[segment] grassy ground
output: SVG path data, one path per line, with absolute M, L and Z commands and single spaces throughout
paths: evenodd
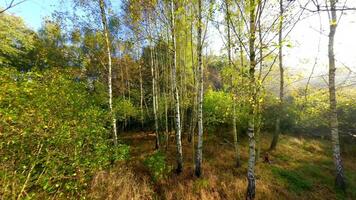
M 151 158 L 155 155 L 154 146 L 154 135 L 141 132 L 126 133 L 122 139 L 131 146 L 131 157 L 128 163 L 120 163 L 110 171 L 99 172 L 93 180 L 90 196 L 95 199 L 182 199 L 186 200 L 193 199 L 244 199 L 247 183 L 246 178 L 247 158 L 247 142 L 244 138 L 241 142 L 241 159 L 243 163 L 240 168 L 234 167 L 234 150 L 232 145 L 226 141 L 232 139 L 213 136 L 206 136 L 204 142 L 203 178 L 198 179 L 193 176 L 193 159 L 192 144 L 183 140 L 184 160 L 184 172 L 179 176 L 174 173 L 175 159 L 175 152 L 174 137 L 172 136 L 168 149 L 159 154 L 165 158 L 162 168 L 155 169 L 163 175 L 156 179 L 146 163 L 147 158 Z M 306 139 L 282 135 L 280 139 L 278 149 L 269 155 L 271 160 L 270 164 L 259 162 L 256 167 L 256 199 L 270 200 L 281 199 L 318 199 L 322 200 L 335 199 L 356 199 L 356 158 L 350 153 L 345 154 L 344 161 L 348 186 L 347 194 L 340 191 L 336 191 L 334 187 L 334 166 L 331 157 L 331 142 L 323 140 Z M 262 138 L 262 156 L 268 147 L 270 139 L 267 135 Z

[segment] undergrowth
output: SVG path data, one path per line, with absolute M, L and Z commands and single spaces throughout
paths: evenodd
M 272 173 L 280 180 L 285 184 L 286 184 L 289 190 L 296 193 L 302 193 L 300 192 L 311 190 L 313 185 L 312 181 L 309 180 L 304 178 L 299 174 L 296 172 L 288 170 L 286 170 L 276 167 L 272 167 Z
M 155 182 L 167 177 L 167 176 L 170 172 L 172 169 L 171 167 L 167 165 L 166 158 L 166 157 L 164 153 L 160 151 L 156 151 L 156 152 L 149 156 L 144 160 L 144 165 L 148 168 L 151 175 L 153 181 L 155 181 Z

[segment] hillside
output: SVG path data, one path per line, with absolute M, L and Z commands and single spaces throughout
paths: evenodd
M 162 172 L 162 179 L 153 181 L 151 172 L 145 164 L 145 159 L 149 158 L 156 154 L 154 148 L 154 136 L 143 132 L 133 132 L 123 134 L 124 141 L 131 146 L 130 159 L 128 163 L 118 163 L 112 170 L 99 172 L 92 183 L 90 197 L 97 199 L 205 199 L 244 199 L 247 182 L 246 180 L 247 154 L 247 142 L 244 138 L 241 143 L 241 158 L 244 164 L 239 168 L 234 167 L 233 159 L 234 147 L 225 140 L 211 135 L 205 139 L 203 176 L 200 180 L 194 177 L 193 172 L 191 145 L 184 140 L 184 172 L 178 177 L 174 172 L 173 167 L 175 163 L 175 147 L 172 140 L 167 151 L 162 152 L 166 161 L 161 164 L 169 170 Z M 340 191 L 335 193 L 333 176 L 334 170 L 333 162 L 331 158 L 331 146 L 330 141 L 282 135 L 279 148 L 275 151 L 270 153 L 270 164 L 261 161 L 256 165 L 257 193 L 256 199 L 264 199 L 268 200 L 281 199 L 297 200 L 356 199 L 356 169 L 354 153 L 356 149 L 349 149 L 343 155 L 349 188 L 346 195 Z M 268 148 L 270 137 L 266 134 L 261 145 L 263 150 Z M 156 172 L 160 171 L 157 167 Z
M 63 0 L 59 1 L 19 0 L 4 0 L 0 5 L 0 200 L 84 199 L 141 200 L 228 200 L 233 199 L 258 200 L 347 200 L 356 199 L 356 75 L 354 63 L 352 32 L 356 30 L 350 19 L 356 18 L 356 4 L 346 0 L 309 1 L 277 0 L 193 0 Z M 310 35 L 307 31 L 315 25 L 319 27 Z M 315 34 L 319 35 L 319 45 L 315 43 Z

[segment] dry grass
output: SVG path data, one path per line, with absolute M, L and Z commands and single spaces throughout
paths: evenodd
M 109 172 L 103 171 L 98 172 L 94 178 L 93 178 L 91 186 L 90 199 L 95 199 L 118 200 L 148 200 L 153 199 L 154 191 L 153 193 L 152 187 L 149 182 L 148 177 L 140 177 L 136 176 L 134 172 L 129 167 L 125 167 L 121 164 Z
M 154 182 L 150 179 L 150 175 L 143 164 L 143 160 L 154 152 L 154 135 L 148 135 L 144 133 L 127 133 L 123 138 L 132 147 L 131 160 L 125 164 L 120 164 L 109 172 L 99 172 L 95 177 L 92 184 L 91 197 L 95 199 L 179 199 L 189 200 L 198 199 L 204 200 L 227 199 L 244 199 L 247 184 L 246 173 L 248 155 L 247 150 L 247 142 L 244 138 L 241 142 L 241 155 L 242 165 L 239 169 L 234 166 L 234 149 L 226 140 L 230 140 L 229 133 L 225 134 L 225 140 L 214 136 L 206 136 L 204 142 L 203 178 L 198 179 L 193 176 L 193 158 L 192 145 L 183 140 L 184 170 L 179 176 L 173 172 L 165 179 Z M 331 144 L 327 141 L 299 138 L 282 135 L 277 151 L 270 152 L 271 164 L 259 162 L 256 166 L 256 199 L 266 200 L 285 199 L 316 199 L 351 199 L 356 198 L 355 190 L 356 184 L 356 173 L 355 158 L 350 157 L 344 158 L 346 171 L 353 177 L 350 181 L 349 194 L 345 195 L 336 192 L 333 186 L 333 179 L 334 167 L 331 158 Z M 169 147 L 166 151 L 167 163 L 170 167 L 175 168 L 175 153 L 174 136 Z M 262 140 L 262 156 L 268 148 L 270 140 L 269 136 L 264 136 Z

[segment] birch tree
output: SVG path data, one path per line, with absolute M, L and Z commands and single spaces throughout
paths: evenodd
M 338 21 L 337 15 L 337 11 L 342 11 L 341 16 L 344 11 L 352 10 L 356 10 L 356 8 L 351 8 L 346 6 L 347 1 L 343 2 L 343 6 L 338 8 L 337 7 L 338 0 L 329 0 L 323 5 L 318 2 L 313 2 L 316 7 L 316 10 L 312 10 L 305 8 L 309 11 L 314 12 L 322 12 L 326 11 L 328 15 L 329 24 L 328 47 L 329 81 L 328 85 L 329 93 L 329 123 L 333 148 L 333 157 L 335 165 L 336 171 L 335 185 L 345 191 L 346 187 L 344 172 L 341 155 L 339 133 L 339 127 L 337 110 L 336 87 L 335 79 L 336 65 L 334 50 L 335 37 Z
M 111 55 L 110 42 L 108 31 L 107 18 L 106 19 L 105 5 L 104 0 L 99 0 L 99 5 L 101 13 L 101 18 L 103 29 L 104 38 L 105 38 L 106 51 L 108 59 L 108 84 L 109 104 L 110 114 L 112 123 L 113 131 L 113 136 L 114 144 L 116 147 L 117 143 L 117 134 L 116 119 L 115 115 L 113 111 L 113 106 L 112 101 L 113 97 L 112 90 L 112 59 Z
M 284 12 L 283 5 L 283 0 L 279 0 L 280 14 L 279 12 L 278 39 L 278 49 L 279 49 L 278 53 L 280 77 L 279 102 L 280 111 L 283 113 L 283 108 L 284 88 L 284 77 L 283 58 L 283 46 L 282 42 L 283 38 L 283 16 Z M 276 128 L 273 137 L 270 149 L 273 150 L 276 148 L 279 136 L 281 129 L 280 125 L 281 121 L 281 113 L 277 114 L 276 124 Z
M 254 127 L 255 129 L 255 112 L 254 114 L 256 103 L 256 96 L 255 89 L 256 91 L 255 79 L 256 57 L 255 47 L 256 31 L 256 10 L 258 2 L 260 3 L 260 1 L 250 0 L 248 8 L 249 8 L 249 34 L 248 38 L 249 48 L 249 59 L 250 63 L 249 70 L 249 99 L 250 103 L 249 114 L 248 129 L 247 133 L 249 141 L 249 156 L 247 174 L 248 183 L 246 200 L 250 200 L 255 198 L 255 171 L 254 173 L 255 167 L 255 143 L 256 145 Z
M 198 141 L 196 154 L 195 163 L 195 176 L 200 177 L 202 172 L 201 171 L 202 160 L 203 140 L 203 78 L 202 57 L 202 6 L 202 0 L 198 0 L 198 20 L 197 41 L 197 45 L 198 67 L 197 71 L 198 85 L 198 114 L 197 112 L 198 118 Z
M 191 2 L 190 7 L 190 18 L 191 16 L 190 23 L 190 38 L 191 62 L 193 74 L 193 93 L 192 112 L 191 117 L 190 132 L 188 136 L 188 141 L 191 142 L 192 142 L 193 153 L 193 157 L 195 156 L 194 153 L 194 139 L 195 131 L 197 120 L 197 72 L 195 62 L 194 52 L 194 48 L 193 35 L 194 35 L 193 30 L 193 25 L 195 16 L 194 13 L 194 4 L 195 3 Z
M 336 0 L 330 0 L 329 3 L 330 10 L 328 12 L 330 26 L 329 33 L 328 51 L 329 65 L 329 101 L 330 117 L 329 115 L 331 133 L 333 148 L 333 153 L 336 170 L 336 186 L 345 190 L 346 186 L 344 175 L 344 171 L 342 163 L 340 148 L 339 135 L 338 125 L 337 104 L 336 96 L 335 79 L 335 73 L 336 69 L 335 65 L 334 44 L 335 36 L 337 25 Z
M 171 0 L 171 30 L 173 58 L 172 75 L 172 83 L 174 95 L 175 111 L 176 134 L 176 138 L 177 158 L 177 167 L 176 171 L 177 173 L 181 173 L 183 169 L 183 155 L 182 151 L 181 132 L 180 110 L 179 94 L 176 77 L 177 77 L 177 54 L 176 50 L 177 48 L 176 44 L 175 23 L 175 5 L 174 0 Z
M 157 93 L 156 86 L 156 74 L 154 58 L 154 52 L 153 54 L 154 49 L 153 45 L 151 42 L 150 51 L 150 58 L 151 64 L 150 62 L 152 81 L 152 94 L 153 106 L 154 122 L 156 139 L 155 142 L 155 148 L 158 149 L 160 148 L 159 134 L 158 117 L 157 111 L 158 109 L 157 104 L 158 106 L 157 100 L 157 96 L 156 91 Z
M 234 88 L 233 81 L 234 83 L 233 76 L 231 76 L 231 84 L 233 108 L 233 136 L 236 160 L 235 159 L 235 164 L 238 168 L 240 165 L 240 155 L 238 142 L 238 138 L 236 124 L 236 92 Z M 226 17 L 227 33 L 227 40 L 228 60 L 228 67 L 231 68 L 232 66 L 232 58 L 231 35 L 231 29 L 230 25 L 231 21 L 230 14 L 230 2 L 229 0 L 225 0 L 225 13 Z

